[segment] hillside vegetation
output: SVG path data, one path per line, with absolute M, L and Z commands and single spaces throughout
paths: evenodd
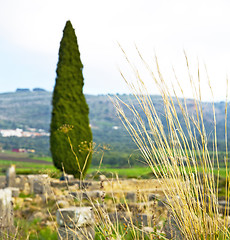
M 107 95 L 86 95 L 86 99 L 89 106 L 90 112 L 89 116 L 93 134 L 93 140 L 97 145 L 102 144 L 109 145 L 110 150 L 105 153 L 103 160 L 104 164 L 115 166 L 123 166 L 128 164 L 127 158 L 130 163 L 136 165 L 141 160 L 136 147 L 117 116 L 116 111 L 111 101 Z M 13 92 L 11 93 L 4 93 L 0 94 L 0 129 L 10 129 L 21 128 L 26 129 L 27 127 L 41 129 L 49 131 L 51 115 L 51 104 L 52 92 Z M 31 148 L 36 149 L 36 152 L 45 155 L 49 154 L 49 142 L 48 137 L 24 138 L 10 137 L 6 138 L 0 137 L 0 142 L 3 148 L 9 149 L 18 147 Z M 220 152 L 225 150 L 224 140 L 225 134 L 225 102 L 216 102 L 215 105 L 217 128 L 218 145 Z M 206 102 L 202 103 L 203 108 L 204 120 L 207 134 L 211 141 L 213 138 L 213 125 L 214 127 L 213 116 L 212 103 Z M 161 96 L 151 96 L 156 111 L 160 113 L 161 119 L 165 129 L 167 129 L 167 123 L 164 117 L 164 106 Z M 133 95 L 118 95 L 118 97 L 125 101 L 133 104 L 145 120 L 144 113 L 137 106 L 137 102 Z M 187 107 L 191 116 L 196 114 L 194 101 L 187 98 Z M 96 165 L 100 162 L 100 154 L 94 154 L 93 159 L 93 164 Z M 183 125 L 183 119 L 177 103 L 175 104 L 182 127 Z M 135 120 L 127 108 L 123 109 L 134 124 Z M 229 115 L 227 120 L 228 126 L 228 135 L 229 137 L 230 119 Z M 212 146 L 210 140 L 210 148 Z

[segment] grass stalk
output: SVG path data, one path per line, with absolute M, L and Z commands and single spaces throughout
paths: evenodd
M 169 204 L 170 210 L 184 239 L 225 239 L 229 237 L 228 223 L 227 218 L 227 207 L 222 219 L 219 213 L 218 204 L 219 168 L 218 152 L 217 141 L 215 107 L 213 101 L 213 157 L 210 156 L 208 146 L 210 139 L 206 132 L 204 121 L 204 115 L 202 101 L 201 80 L 199 64 L 197 74 L 198 88 L 196 85 L 193 77 L 190 71 L 190 66 L 186 53 L 185 57 L 188 71 L 188 75 L 194 99 L 193 103 L 195 110 L 194 114 L 190 113 L 187 107 L 187 102 L 184 96 L 181 101 L 173 87 L 175 98 L 170 95 L 170 90 L 161 72 L 157 58 L 155 57 L 157 73 L 154 73 L 138 51 L 139 56 L 161 94 L 164 105 L 164 119 L 156 110 L 144 82 L 136 68 L 132 65 L 127 56 L 125 56 L 135 75 L 137 83 L 129 82 L 122 73 L 122 76 L 130 88 L 139 105 L 137 110 L 134 105 L 125 103 L 117 97 L 112 99 L 117 110 L 118 115 L 131 137 L 138 147 L 143 157 L 159 181 L 170 180 L 167 190 L 164 193 Z M 226 159 L 225 163 L 226 171 L 226 193 L 225 200 L 229 203 L 229 191 L 227 136 L 227 96 L 226 96 L 225 119 Z M 129 109 L 133 115 L 132 121 L 126 117 L 123 107 Z M 167 129 L 163 129 L 163 119 L 167 124 Z M 217 166 L 217 178 L 215 178 L 214 171 L 215 166 Z M 213 94 L 209 78 L 207 74 L 211 94 Z M 179 84 L 180 91 L 183 96 L 183 90 Z M 175 73 L 176 81 L 179 82 L 177 78 Z M 147 119 L 147 124 L 143 119 Z M 175 103 L 179 106 L 178 110 Z M 184 129 L 182 123 L 186 126 Z

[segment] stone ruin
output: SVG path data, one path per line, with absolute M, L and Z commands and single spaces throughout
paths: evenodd
M 58 230 L 58 239 L 60 240 L 64 239 L 75 240 L 83 240 L 94 239 L 95 234 L 94 225 L 94 218 L 93 211 L 92 207 L 68 207 L 70 208 L 66 208 L 58 209 L 56 216 L 56 219 L 59 227 Z
M 12 198 L 12 193 L 10 189 L 8 188 L 4 188 L 6 189 L 0 189 L 0 239 L 7 239 L 6 236 L 11 236 L 9 235 L 13 234 L 14 228 L 13 209 Z
M 68 199 L 74 199 L 80 202 L 83 201 L 86 205 L 92 203 L 92 201 L 99 200 L 104 203 L 94 206 L 95 208 L 106 209 L 110 222 L 116 222 L 118 220 L 123 223 L 128 223 L 132 219 L 133 222 L 147 231 L 152 231 L 154 226 L 152 209 L 166 211 L 167 220 L 162 228 L 168 238 L 177 236 L 181 238 L 180 232 L 176 223 L 172 216 L 166 207 L 166 199 L 163 199 L 162 189 L 151 189 L 151 181 L 148 187 L 143 179 L 143 187 L 135 191 L 129 189 L 123 190 L 119 190 L 116 183 L 111 183 L 103 176 L 100 177 L 100 181 L 86 181 L 82 182 L 69 176 L 67 181 L 61 181 L 57 179 L 50 179 L 47 174 L 39 175 L 16 175 L 14 165 L 7 169 L 6 176 L 0 176 L 0 233 L 5 234 L 12 233 L 14 228 L 12 198 L 18 197 L 20 192 L 27 194 L 31 194 L 38 195 L 42 198 L 44 202 L 49 198 L 55 196 L 57 206 L 59 207 L 56 213 L 56 218 L 58 226 L 58 239 L 86 239 L 88 238 L 93 239 L 95 234 L 94 229 L 94 223 L 96 218 L 91 207 L 79 207 L 68 205 Z M 110 206 L 106 206 L 107 203 L 102 201 L 105 198 L 118 200 L 119 203 Z M 124 185 L 138 185 L 137 180 L 123 180 Z M 225 208 L 225 202 L 220 202 L 220 209 Z M 55 193 L 59 190 L 61 195 L 56 198 Z M 127 202 L 123 204 L 120 203 L 122 199 L 126 199 Z M 108 188 L 109 183 L 113 185 L 112 190 Z M 128 207 L 129 212 L 126 211 Z

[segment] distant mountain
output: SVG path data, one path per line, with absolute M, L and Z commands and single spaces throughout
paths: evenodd
M 27 127 L 41 129 L 49 131 L 50 120 L 52 107 L 51 104 L 52 93 L 44 91 L 18 91 L 16 92 L 0 94 L 0 129 L 29 128 Z M 114 155 L 108 161 L 112 161 L 115 165 L 120 161 L 125 161 L 129 155 L 136 148 L 127 132 L 122 125 L 121 120 L 117 117 L 116 110 L 107 95 L 86 95 L 86 99 L 88 103 L 90 111 L 90 121 L 92 128 L 94 141 L 97 143 L 106 143 L 111 145 L 112 150 L 107 154 Z M 218 140 L 223 141 L 224 140 L 225 122 L 225 102 L 216 102 L 215 106 Z M 202 102 L 205 126 L 208 134 L 211 136 L 213 130 L 213 108 L 212 103 Z M 166 130 L 167 128 L 167 124 L 164 118 L 164 107 L 162 99 L 160 96 L 151 96 L 153 104 L 160 115 Z M 145 119 L 144 114 L 138 106 L 137 101 L 132 95 L 125 95 L 118 95 L 125 102 L 132 102 L 140 112 L 141 116 Z M 194 101 L 187 99 L 187 106 L 191 115 L 196 115 Z M 175 100 L 175 106 L 178 112 L 179 119 L 180 119 L 183 127 L 182 115 Z M 45 140 L 44 150 L 47 154 L 49 148 L 48 144 L 48 140 Z M 0 139 L 0 143 L 4 146 L 4 142 L 8 141 L 8 147 L 11 141 L 1 138 Z M 116 157 L 112 152 L 118 152 L 123 153 L 123 157 Z M 126 110 L 125 111 L 131 120 L 132 118 L 132 114 Z M 228 131 L 230 128 L 230 118 L 228 115 Z M 16 141 L 21 141 L 17 139 Z

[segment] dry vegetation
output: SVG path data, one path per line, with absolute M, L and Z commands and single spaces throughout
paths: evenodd
M 215 165 L 219 166 L 216 131 L 215 110 L 213 106 L 214 120 L 213 149 L 216 156 L 216 161 L 210 157 L 209 152 L 207 147 L 208 141 L 203 120 L 203 115 L 201 103 L 200 76 L 198 68 L 197 84 L 195 83 L 189 69 L 189 63 L 185 54 L 191 86 L 194 96 L 194 103 L 197 115 L 189 116 L 185 97 L 183 102 L 180 101 L 174 88 L 173 89 L 182 113 L 183 113 L 183 120 L 187 127 L 186 132 L 182 130 L 181 123 L 178 119 L 173 100 L 170 94 L 169 88 L 162 75 L 156 57 L 157 72 L 156 74 L 151 70 L 140 54 L 139 55 L 143 63 L 150 73 L 155 84 L 161 93 L 164 103 L 165 117 L 167 122 L 168 130 L 164 129 L 161 121 L 149 96 L 147 88 L 145 86 L 144 81 L 140 76 L 137 69 L 130 64 L 136 75 L 137 84 L 128 83 L 148 121 L 148 126 L 145 125 L 143 120 L 140 115 L 132 105 L 116 100 L 115 104 L 121 120 L 142 153 L 145 160 L 149 165 L 159 181 L 169 179 L 168 189 L 164 193 L 167 199 L 169 208 L 172 216 L 178 227 L 184 239 L 229 239 L 229 224 L 227 214 L 220 216 L 218 208 L 218 195 L 219 173 L 216 180 L 213 170 Z M 228 152 L 226 148 L 225 166 L 226 165 L 226 192 L 225 201 L 229 202 Z M 121 104 L 132 112 L 136 123 L 132 125 L 125 115 L 123 110 Z M 225 113 L 227 118 L 227 95 Z M 184 89 L 180 89 L 182 96 Z M 212 92 L 211 85 L 209 90 Z M 225 129 L 226 134 L 227 136 L 227 129 Z M 226 121 L 225 127 L 228 125 Z

